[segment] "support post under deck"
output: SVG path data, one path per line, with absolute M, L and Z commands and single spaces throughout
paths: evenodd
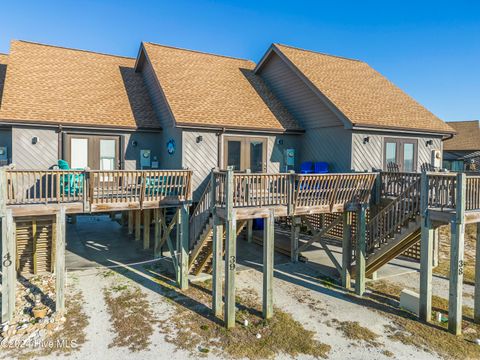
M 179 284 L 180 289 L 184 290 L 188 288 L 188 261 L 189 239 L 189 219 L 188 204 L 183 204 L 180 209 L 178 213 L 177 226 L 177 252 L 179 256 L 178 263 L 178 269 L 177 280 Z
M 4 322 L 12 320 L 15 308 L 16 290 L 16 252 L 15 225 L 12 213 L 10 209 L 5 211 L 1 218 L 2 232 L 2 322 Z
M 295 263 L 296 262 L 298 262 L 299 254 L 298 250 L 299 246 L 300 227 L 301 223 L 301 218 L 298 216 L 292 216 L 291 219 L 291 261 Z
M 451 222 L 451 243 L 450 266 L 449 301 L 449 315 L 448 328 L 450 332 L 456 335 L 461 334 L 462 316 L 462 299 L 463 283 L 464 261 L 464 245 L 465 223 L 465 209 L 466 177 L 465 173 L 457 174 L 456 209 L 455 219 Z
M 145 250 L 149 249 L 150 245 L 150 231 L 151 219 L 151 215 L 150 210 L 144 210 L 144 215 L 143 242 L 143 249 Z
M 264 244 L 263 249 L 263 319 L 270 319 L 273 315 L 273 289 L 274 255 L 274 213 L 272 209 L 265 221 L 263 240 Z
M 65 308 L 65 288 L 66 278 L 65 257 L 66 235 L 66 211 L 64 206 L 61 206 L 56 216 L 56 228 L 55 251 L 55 263 L 56 261 L 55 269 L 56 287 L 55 285 L 56 295 L 56 311 L 60 313 L 64 312 Z
M 135 210 L 135 241 L 140 241 L 141 235 L 141 210 Z
M 226 234 L 225 273 L 225 300 L 224 321 L 227 328 L 233 328 L 235 325 L 235 288 L 236 266 L 236 213 L 233 207 L 233 168 L 229 167 L 227 171 L 225 192 L 226 196 Z
M 476 245 L 475 268 L 475 282 L 474 303 L 474 320 L 476 323 L 480 323 L 480 222 L 476 224 L 477 231 L 476 240 Z
M 253 241 L 253 221 L 254 220 L 251 219 L 247 220 L 247 241 L 248 243 L 252 243 Z
M 351 214 L 348 212 L 343 212 L 343 227 L 342 250 L 342 273 L 341 271 L 342 286 L 348 290 L 352 289 L 351 288 L 351 267 L 352 257 L 351 226 Z
M 213 219 L 213 262 L 212 283 L 212 307 L 215 317 L 221 317 L 222 313 L 222 282 L 223 278 L 222 273 L 223 244 L 223 225 L 222 220 L 216 215 L 216 211 L 214 208 Z
M 154 210 L 154 257 L 157 258 L 161 257 L 161 245 L 160 247 L 161 239 L 161 218 L 160 213 L 161 209 L 157 208 L 155 209 Z
M 357 220 L 357 231 L 356 254 L 356 270 L 355 291 L 357 295 L 362 296 L 365 291 L 365 283 L 366 261 L 366 205 L 363 203 L 358 211 Z
M 424 171 L 421 175 L 420 209 L 421 221 L 421 235 L 420 258 L 420 287 L 419 310 L 419 315 L 420 319 L 426 322 L 431 321 L 432 303 L 432 268 L 433 246 L 433 241 L 434 233 L 428 210 L 428 180 L 427 175 Z
M 134 219 L 133 214 L 134 216 L 134 211 L 130 211 L 132 210 L 128 211 L 128 235 L 133 235 L 133 227 Z

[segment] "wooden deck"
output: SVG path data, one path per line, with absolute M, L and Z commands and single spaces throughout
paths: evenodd
M 51 214 L 57 212 L 61 207 L 65 208 L 67 214 L 72 214 L 162 208 L 167 207 L 175 207 L 191 201 L 191 171 L 184 170 L 174 171 L 159 170 L 155 171 L 83 171 L 71 170 L 67 171 L 57 170 L 38 171 L 32 170 L 18 170 L 6 169 L 2 175 L 2 183 L 5 190 L 1 193 L 5 206 L 12 210 L 13 216 L 30 216 Z
M 260 218 L 266 218 L 272 210 L 275 217 L 305 215 L 317 213 L 331 213 L 342 212 L 348 209 L 352 209 L 370 201 L 373 186 L 378 173 L 359 173 L 337 174 L 308 175 L 296 174 L 234 174 L 230 175 L 226 172 L 215 172 L 212 179 L 214 186 L 211 190 L 218 216 L 226 219 L 229 206 L 227 196 L 229 191 L 233 196 L 231 206 L 235 210 L 237 220 Z

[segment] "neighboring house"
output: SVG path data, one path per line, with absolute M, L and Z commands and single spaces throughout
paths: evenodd
M 386 168 L 390 162 L 401 171 L 419 171 L 424 167 L 441 166 L 442 140 L 451 136 L 454 130 L 416 102 L 364 62 L 273 44 L 257 65 L 252 61 L 142 42 L 137 60 L 127 58 L 18 41 L 12 41 L 10 55 L 0 57 L 0 64 L 8 63 L 2 101 L 0 107 L 0 146 L 7 146 L 10 159 L 18 168 L 47 168 L 55 164 L 59 157 L 65 158 L 75 167 L 135 169 L 141 167 L 141 150 L 149 150 L 158 161 L 143 164 L 168 169 L 188 168 L 193 170 L 194 201 L 199 198 L 212 168 L 231 166 L 240 171 L 248 169 L 254 172 L 281 172 L 298 169 L 303 161 L 327 161 L 331 172 L 369 171 Z
M 447 122 L 455 130 L 456 134 L 453 138 L 446 140 L 444 144 L 443 161 L 443 165 L 446 169 L 454 171 L 473 170 L 480 170 L 480 131 L 479 120 L 475 120 L 471 121 Z

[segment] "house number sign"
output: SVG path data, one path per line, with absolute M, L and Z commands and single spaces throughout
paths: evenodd
M 4 267 L 8 267 L 12 265 L 12 263 L 10 253 L 8 253 L 2 258 L 4 258 L 3 263 L 2 263 Z
M 229 269 L 231 270 L 235 270 L 236 266 L 236 257 L 234 256 L 230 256 L 229 259 Z

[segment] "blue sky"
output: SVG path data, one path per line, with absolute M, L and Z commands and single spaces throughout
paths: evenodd
M 278 42 L 313 50 L 364 60 L 445 121 L 480 119 L 480 2 L 476 1 L 291 1 L 178 1 L 146 1 L 98 0 L 94 1 L 2 0 L 0 11 L 0 52 L 8 53 L 10 39 L 19 39 L 135 57 L 141 40 L 250 59 L 258 61 L 271 42 Z

